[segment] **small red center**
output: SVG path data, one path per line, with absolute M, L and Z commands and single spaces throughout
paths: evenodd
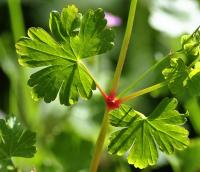
M 114 92 L 112 92 L 107 96 L 105 96 L 105 100 L 108 110 L 111 110 L 119 108 L 119 107 L 121 103 L 120 99 L 116 98 L 116 96 Z

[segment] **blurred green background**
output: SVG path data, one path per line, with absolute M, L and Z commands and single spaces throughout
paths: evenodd
M 65 6 L 69 4 L 75 4 L 83 13 L 89 8 L 95 9 L 100 7 L 106 11 L 118 16 L 122 19 L 122 24 L 113 28 L 116 36 L 115 41 L 115 46 L 109 53 L 101 55 L 88 61 L 91 71 L 103 87 L 108 91 L 116 64 L 126 24 L 130 1 L 131 0 L 43 0 L 0 0 L 0 117 L 10 114 L 16 115 L 24 125 L 32 130 L 37 132 L 37 153 L 34 158 L 30 159 L 16 158 L 13 161 L 18 168 L 25 172 L 29 172 L 35 168 L 37 172 L 87 172 L 104 111 L 104 103 L 102 98 L 98 91 L 95 91 L 92 99 L 87 102 L 80 100 L 78 104 L 71 107 L 61 106 L 58 101 L 47 104 L 42 101 L 34 102 L 31 98 L 30 89 L 26 84 L 28 77 L 33 71 L 21 67 L 18 63 L 14 45 L 19 37 L 25 35 L 28 28 L 32 26 L 38 27 L 42 27 L 48 30 L 48 21 L 50 11 L 55 10 L 60 11 Z M 120 85 L 120 89 L 124 88 L 133 81 L 153 64 L 169 53 L 180 48 L 180 36 L 185 33 L 192 33 L 200 23 L 200 0 L 139 0 L 136 15 L 132 37 Z M 99 172 L 135 172 L 139 171 L 148 172 L 196 172 L 200 171 L 200 100 L 196 98 L 180 104 L 179 110 L 183 112 L 187 109 L 190 113 L 189 121 L 186 126 L 190 132 L 191 143 L 189 148 L 172 156 L 161 154 L 157 165 L 143 170 L 136 169 L 127 163 L 125 157 L 121 157 L 111 156 L 106 153 L 106 148 L 101 160 Z M 138 98 L 130 104 L 135 108 L 147 114 L 151 112 L 163 97 L 168 96 L 172 96 L 166 88 Z M 136 87 L 138 89 L 156 83 L 162 79 L 161 71 L 162 66 Z

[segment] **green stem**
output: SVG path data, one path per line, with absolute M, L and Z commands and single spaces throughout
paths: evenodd
M 8 0 L 8 4 L 10 16 L 11 22 L 12 32 L 13 32 L 15 43 L 21 36 L 25 35 L 24 23 L 21 6 L 20 4 L 21 4 L 20 0 Z
M 129 12 L 128 21 L 126 29 L 124 38 L 121 49 L 119 57 L 117 66 L 115 72 L 111 90 L 114 92 L 116 92 L 116 90 L 117 90 L 120 78 L 124 63 L 126 56 L 129 43 L 132 31 L 132 30 L 135 14 L 137 2 L 137 0 L 131 0 L 131 3 Z
M 104 90 L 96 80 L 91 73 L 85 64 L 81 61 L 78 63 L 84 68 L 88 75 L 92 78 L 95 83 L 96 87 L 98 88 L 103 97 L 106 97 L 106 92 Z
M 27 119 L 27 115 L 32 116 L 34 116 L 34 111 L 32 101 L 29 95 L 29 94 L 26 83 L 26 74 L 25 70 L 19 67 L 17 67 L 18 72 L 17 75 L 17 80 L 13 81 L 11 84 L 10 98 L 11 98 L 10 103 L 10 113 L 14 113 L 18 114 L 24 124 L 27 126 L 29 125 Z M 8 0 L 8 4 L 12 31 L 15 42 L 22 36 L 25 35 L 25 29 L 22 11 L 21 4 L 21 0 Z M 17 99 L 13 100 L 13 92 L 12 92 L 13 90 L 16 94 L 16 98 Z M 13 111 L 12 107 L 16 107 L 15 111 Z M 17 58 L 13 60 L 17 61 Z M 16 103 L 15 104 L 15 105 L 12 104 Z
M 94 154 L 93 157 L 90 168 L 90 172 L 96 172 L 99 164 L 100 159 L 103 149 L 104 142 L 106 137 L 107 130 L 109 125 L 109 114 L 107 110 L 106 110 L 104 114 L 104 116 L 101 128 L 97 141 Z
M 157 84 L 146 88 L 133 93 L 127 96 L 121 98 L 122 103 L 123 102 L 126 102 L 135 98 L 136 97 L 140 96 L 153 91 L 163 87 L 167 85 L 167 82 L 162 82 Z
M 157 62 L 143 73 L 143 74 L 130 85 L 119 94 L 118 97 L 120 97 L 128 92 L 135 87 L 143 80 L 153 71 L 163 62 L 168 58 L 169 58 L 169 55 L 165 57 L 161 60 Z
M 131 35 L 134 18 L 136 9 L 137 0 L 132 0 L 131 2 L 129 14 L 128 21 L 124 38 L 121 49 L 117 66 L 115 72 L 113 81 L 112 86 L 112 91 L 115 93 L 118 87 L 119 81 L 124 63 Z M 108 110 L 107 110 L 104 115 L 104 116 L 101 128 L 97 141 L 93 158 L 91 164 L 90 168 L 90 172 L 96 172 L 98 167 L 102 151 L 103 151 L 103 147 L 106 135 L 107 130 L 109 125 L 109 119 Z M 96 83 L 97 87 L 101 89 L 100 90 L 104 95 L 105 93 L 99 86 L 96 81 Z

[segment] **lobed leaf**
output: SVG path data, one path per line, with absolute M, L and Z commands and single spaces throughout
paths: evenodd
M 17 53 L 20 55 L 19 62 L 21 65 L 34 68 L 37 67 L 44 67 L 43 69 L 31 75 L 27 85 L 33 87 L 33 96 L 35 99 L 44 98 L 45 102 L 49 102 L 54 101 L 59 92 L 60 104 L 71 105 L 77 102 L 79 97 L 85 99 L 89 99 L 96 87 L 94 81 L 81 61 L 81 59 L 90 57 L 104 53 L 112 48 L 114 36 L 111 29 L 106 28 L 106 21 L 104 18 L 104 13 L 102 9 L 92 10 L 88 10 L 85 15 L 78 13 L 78 9 L 73 4 L 63 9 L 61 13 L 54 11 L 50 12 L 49 28 L 50 26 L 51 35 L 42 28 L 30 28 L 28 31 L 28 37 L 21 38 L 16 44 Z
M 12 118 L 6 119 L 8 120 L 0 119 L 0 162 L 5 162 L 3 161 L 8 160 L 13 157 L 24 157 L 29 158 L 33 157 L 36 152 L 35 144 L 36 142 L 36 135 L 35 133 L 28 130 L 25 130 L 19 122 L 18 123 L 15 117 L 10 117 Z
M 114 154 L 121 156 L 128 152 L 128 162 L 136 167 L 140 168 L 144 168 L 150 165 L 155 165 L 157 161 L 158 157 L 158 149 L 168 154 L 173 153 L 176 149 L 180 150 L 185 148 L 189 145 L 188 135 L 188 131 L 179 125 L 185 124 L 186 119 L 184 115 L 180 115 L 175 109 L 177 105 L 177 100 L 173 99 L 165 98 L 151 114 L 147 117 L 140 113 L 136 111 L 132 108 L 126 105 L 122 105 L 119 109 L 111 111 L 110 113 L 111 117 L 111 124 L 116 127 L 123 127 L 115 132 L 111 134 L 110 141 L 108 148 L 109 153 Z

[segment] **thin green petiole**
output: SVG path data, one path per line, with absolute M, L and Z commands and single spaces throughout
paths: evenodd
M 85 64 L 81 61 L 79 61 L 79 64 L 82 65 L 82 66 L 90 77 L 92 78 L 95 83 L 96 86 L 99 90 L 103 97 L 106 97 L 107 96 L 106 93 L 100 85 L 93 76 Z
M 167 85 L 167 84 L 166 80 L 165 82 L 162 82 L 152 86 L 146 88 L 132 93 L 132 94 L 129 95 L 121 98 L 121 100 L 120 98 L 121 102 L 126 102 L 133 99 L 137 97 L 153 91 L 154 91 Z
M 130 7 L 128 20 L 126 29 L 124 38 L 121 49 L 119 57 L 118 62 L 114 75 L 114 77 L 111 90 L 112 92 L 116 92 L 116 91 L 118 87 L 121 74 L 125 60 L 129 43 L 132 31 L 132 30 L 135 14 L 137 2 L 137 0 L 132 0 L 131 3 Z
M 161 63 L 165 63 L 165 61 L 169 59 L 175 55 L 177 54 L 181 54 L 183 50 L 181 49 L 179 50 L 178 50 L 173 53 L 167 55 L 159 61 L 158 61 L 152 66 L 148 69 L 137 79 L 125 89 L 118 95 L 118 97 L 122 97 L 122 95 L 124 95 L 128 92 L 133 89 L 152 72 L 161 65 L 163 64 Z
M 169 58 L 169 55 L 165 57 L 161 60 L 157 62 L 143 73 L 143 74 L 130 85 L 119 94 L 118 97 L 122 97 L 121 96 L 126 94 L 128 92 L 135 87 L 145 78 L 153 71 L 163 62 L 168 58 Z

